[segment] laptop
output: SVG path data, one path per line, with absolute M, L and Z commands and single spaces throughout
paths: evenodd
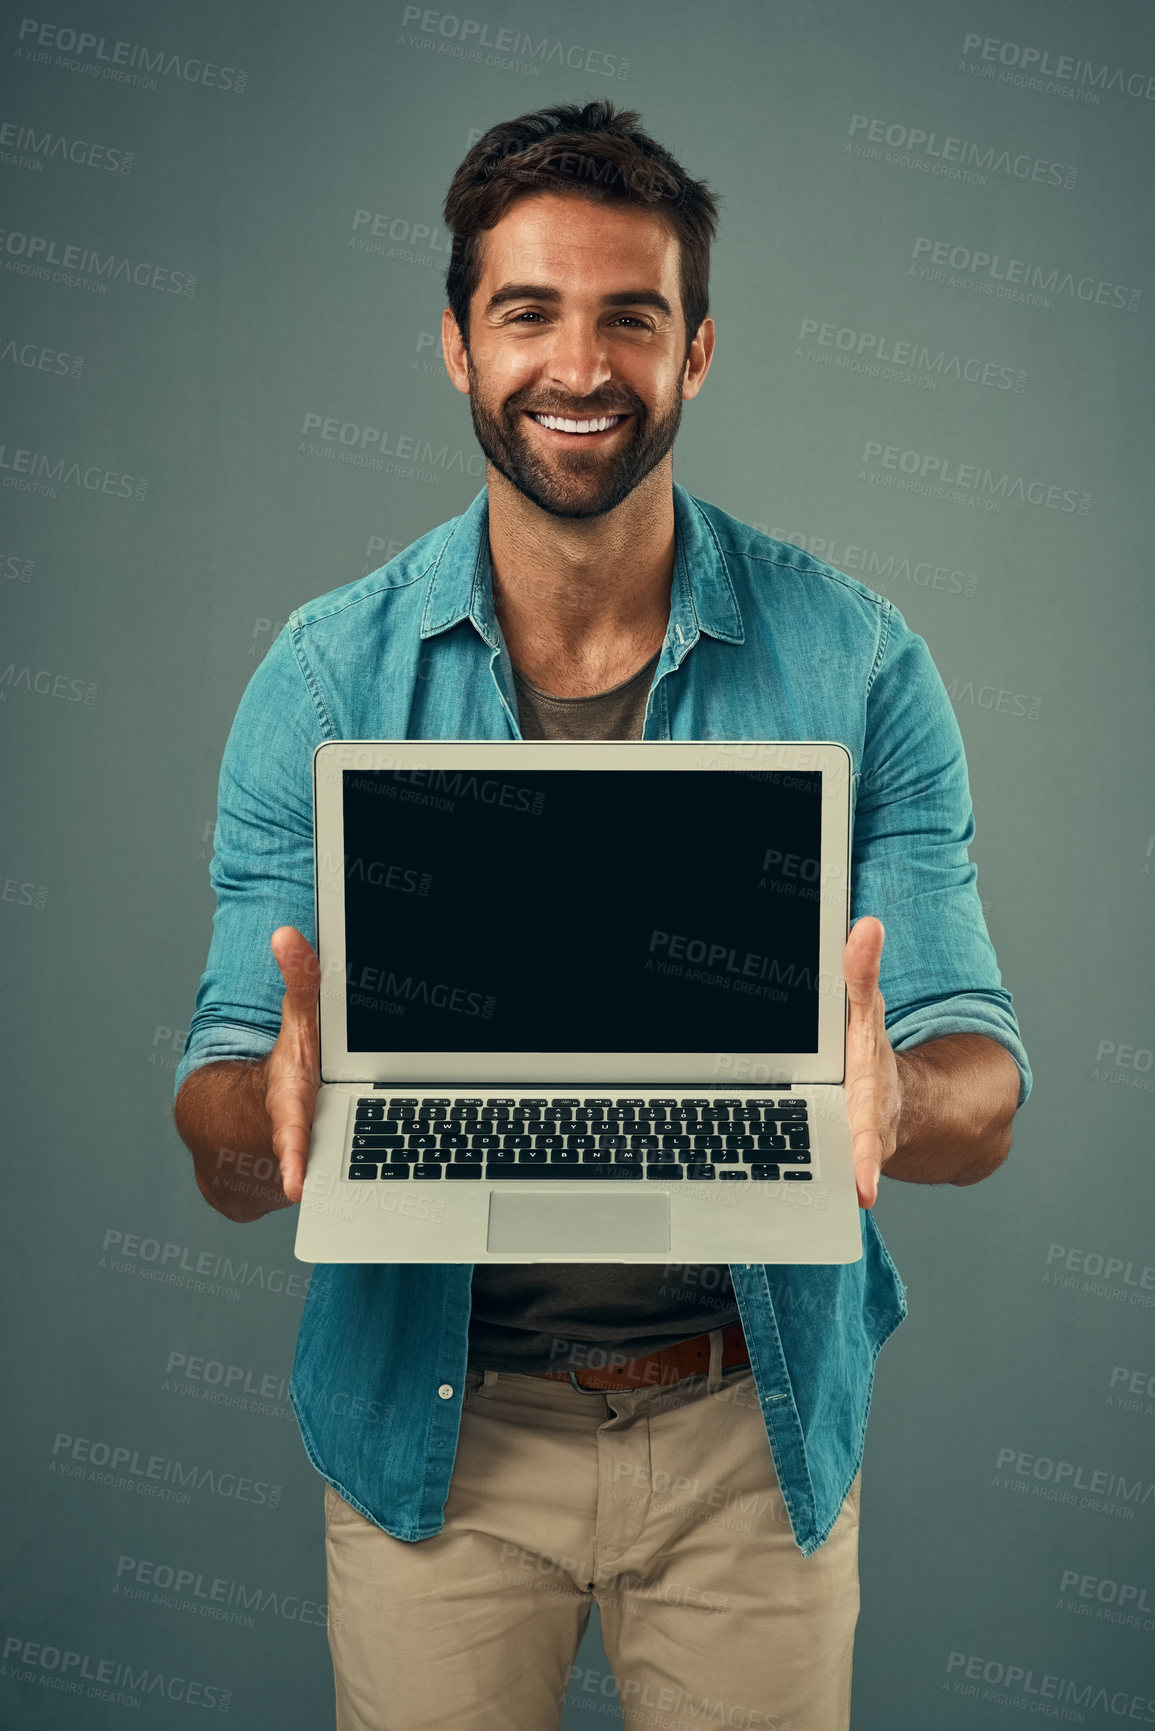
M 847 1014 L 842 958 L 848 930 L 852 759 L 844 746 L 828 742 L 488 741 L 326 741 L 313 753 L 316 913 L 321 1077 L 294 1250 L 303 1262 L 691 1262 L 848 1263 L 863 1251 L 843 1084 Z

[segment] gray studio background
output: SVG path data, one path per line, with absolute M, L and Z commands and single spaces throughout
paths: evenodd
M 470 503 L 483 479 L 466 403 L 445 380 L 438 340 L 446 246 L 439 210 L 453 168 L 482 129 L 535 107 L 602 94 L 639 109 L 648 128 L 726 198 L 712 277 L 718 345 L 708 386 L 683 419 L 674 472 L 692 492 L 811 550 L 890 597 L 927 641 L 955 702 L 971 769 L 980 893 L 1036 1076 L 1005 1168 L 971 1190 L 884 1183 L 876 1216 L 910 1291 L 910 1317 L 880 1356 L 865 1462 L 854 1731 L 1155 1720 L 1155 1256 L 1151 1146 L 1155 1038 L 1148 943 L 1155 879 L 1149 695 L 1152 320 L 1155 303 L 1149 196 L 1155 97 L 1155 27 L 1140 4 L 767 3 L 469 1 L 468 15 L 391 3 L 166 5 L 58 1 L 49 13 L 10 11 L 2 27 L 0 722 L 6 768 L 1 866 L 9 1350 L 4 1459 L 10 1541 L 0 1674 L 4 1727 L 191 1726 L 223 1711 L 249 1731 L 332 1724 L 320 1489 L 288 1409 L 286 1381 L 309 1270 L 292 1256 L 293 1216 L 234 1227 L 203 1203 L 170 1119 L 171 1090 L 210 936 L 209 864 L 220 753 L 244 685 L 292 607 L 359 576 Z M 594 1614 L 566 1703 L 566 1731 L 619 1721 Z

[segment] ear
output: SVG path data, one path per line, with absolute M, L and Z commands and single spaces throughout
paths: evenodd
M 443 354 L 448 374 L 455 388 L 463 394 L 469 394 L 469 383 L 468 366 L 465 345 L 455 315 L 447 306 L 442 314 L 442 336 Z

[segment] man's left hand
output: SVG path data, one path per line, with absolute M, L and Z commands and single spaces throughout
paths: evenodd
M 884 1020 L 885 1004 L 878 982 L 885 933 L 882 923 L 872 915 L 858 919 L 848 936 L 843 965 L 849 1005 L 846 1060 L 845 1090 L 855 1166 L 859 1206 L 868 1209 L 876 1202 L 881 1171 L 895 1151 L 902 1103 L 902 1090 L 898 1064 L 886 1032 Z

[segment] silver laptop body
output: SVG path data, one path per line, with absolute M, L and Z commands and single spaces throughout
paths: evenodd
M 321 1079 L 294 1251 L 303 1262 L 526 1262 L 547 1261 L 843 1263 L 859 1259 L 862 1239 L 843 1088 L 847 1007 L 841 967 L 849 916 L 851 755 L 829 742 L 422 741 L 327 741 L 313 755 Z

